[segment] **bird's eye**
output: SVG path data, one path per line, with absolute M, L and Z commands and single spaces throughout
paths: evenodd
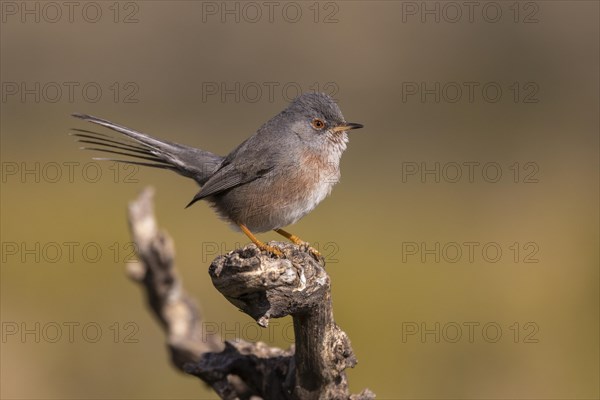
M 316 118 L 311 121 L 311 123 L 312 127 L 317 130 L 322 130 L 325 126 L 325 122 L 322 120 L 318 118 Z

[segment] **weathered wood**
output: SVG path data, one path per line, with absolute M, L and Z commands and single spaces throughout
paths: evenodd
M 173 242 L 167 233 L 159 231 L 153 213 L 153 189 L 145 189 L 137 199 L 129 204 L 129 224 L 133 241 L 136 247 L 139 263 L 131 263 L 127 265 L 127 272 L 129 277 L 143 286 L 151 309 L 167 333 L 167 343 L 170 350 L 173 363 L 180 369 L 188 362 L 199 361 L 203 354 L 208 351 L 219 351 L 224 347 L 217 336 L 207 334 L 202 331 L 201 315 L 195 302 L 184 290 L 174 265 L 175 250 Z
M 239 339 L 223 343 L 217 338 L 202 331 L 201 315 L 195 303 L 183 289 L 174 265 L 174 246 L 168 235 L 158 230 L 153 213 L 152 190 L 146 189 L 129 207 L 129 222 L 140 262 L 128 265 L 128 274 L 145 289 L 150 307 L 166 331 L 171 357 L 176 367 L 201 379 L 215 390 L 222 399 L 372 399 L 375 395 L 367 389 L 358 395 L 350 395 L 344 370 L 355 365 L 356 361 L 347 336 L 334 322 L 330 290 L 330 279 L 325 271 L 323 259 L 317 260 L 305 249 L 290 243 L 271 242 L 283 251 L 285 258 L 276 258 L 260 250 L 253 244 L 218 257 L 214 260 L 209 269 L 213 284 L 231 303 L 256 320 L 259 325 L 266 327 L 270 319 L 291 315 L 293 319 L 296 346 L 287 350 L 271 347 L 262 342 L 250 343 Z

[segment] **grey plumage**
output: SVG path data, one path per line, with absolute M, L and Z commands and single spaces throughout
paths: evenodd
M 92 144 L 102 147 L 84 147 L 84 149 L 97 151 L 145 160 L 150 162 L 143 162 L 132 160 L 126 160 L 114 158 L 105 158 L 104 160 L 168 169 L 195 180 L 200 185 L 204 184 L 222 162 L 224 158 L 210 152 L 172 142 L 157 139 L 145 134 L 103 119 L 83 114 L 71 114 L 75 117 L 106 127 L 122 134 L 132 140 L 128 141 L 123 138 L 117 139 L 104 134 L 80 129 L 74 129 L 72 135 L 79 138 L 79 143 Z
M 78 118 L 103 126 L 123 134 L 124 138 L 117 139 L 107 135 L 79 129 L 73 133 L 87 148 L 135 159 L 109 158 L 111 160 L 172 170 L 184 176 L 194 179 L 202 187 L 187 206 L 203 199 L 207 200 L 223 218 L 238 225 L 242 224 L 252 231 L 261 232 L 282 227 L 295 222 L 311 210 L 330 193 L 332 187 L 339 179 L 339 162 L 347 142 L 347 130 L 359 128 L 363 125 L 346 123 L 338 106 L 327 94 L 311 93 L 298 97 L 284 110 L 268 121 L 253 135 L 224 157 L 206 151 L 156 138 L 99 118 L 81 114 L 73 114 Z

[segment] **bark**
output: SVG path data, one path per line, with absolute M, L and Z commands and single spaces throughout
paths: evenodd
M 185 292 L 174 265 L 174 245 L 169 236 L 158 229 L 153 212 L 153 191 L 147 188 L 129 206 L 129 224 L 140 262 L 128 264 L 128 275 L 142 286 L 146 294 L 150 308 L 166 332 L 171 359 L 177 368 L 200 379 L 212 387 L 222 399 L 371 399 L 376 396 L 367 389 L 357 395 L 350 395 L 345 369 L 357 363 L 348 337 L 334 322 L 330 288 L 330 279 L 324 268 L 324 259 L 316 260 L 306 249 L 290 243 L 270 242 L 284 252 L 285 258 L 277 258 L 261 251 L 253 244 L 217 257 L 208 268 L 214 286 L 227 300 L 254 319 L 265 328 L 271 319 L 292 315 L 296 344 L 286 351 L 261 342 L 251 343 L 240 339 L 222 342 L 219 338 L 203 331 L 201 314 L 194 300 Z

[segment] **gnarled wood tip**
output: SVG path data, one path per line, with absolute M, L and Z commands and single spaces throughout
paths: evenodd
M 218 257 L 212 262 L 209 271 L 213 284 L 231 303 L 256 320 L 260 326 L 267 327 L 270 318 L 278 318 L 304 312 L 318 305 L 330 288 L 330 279 L 325 271 L 323 260 L 318 261 L 307 251 L 292 243 L 270 242 L 269 244 L 278 248 L 286 255 L 281 258 L 274 257 L 266 251 L 261 251 L 256 245 L 251 244 Z

